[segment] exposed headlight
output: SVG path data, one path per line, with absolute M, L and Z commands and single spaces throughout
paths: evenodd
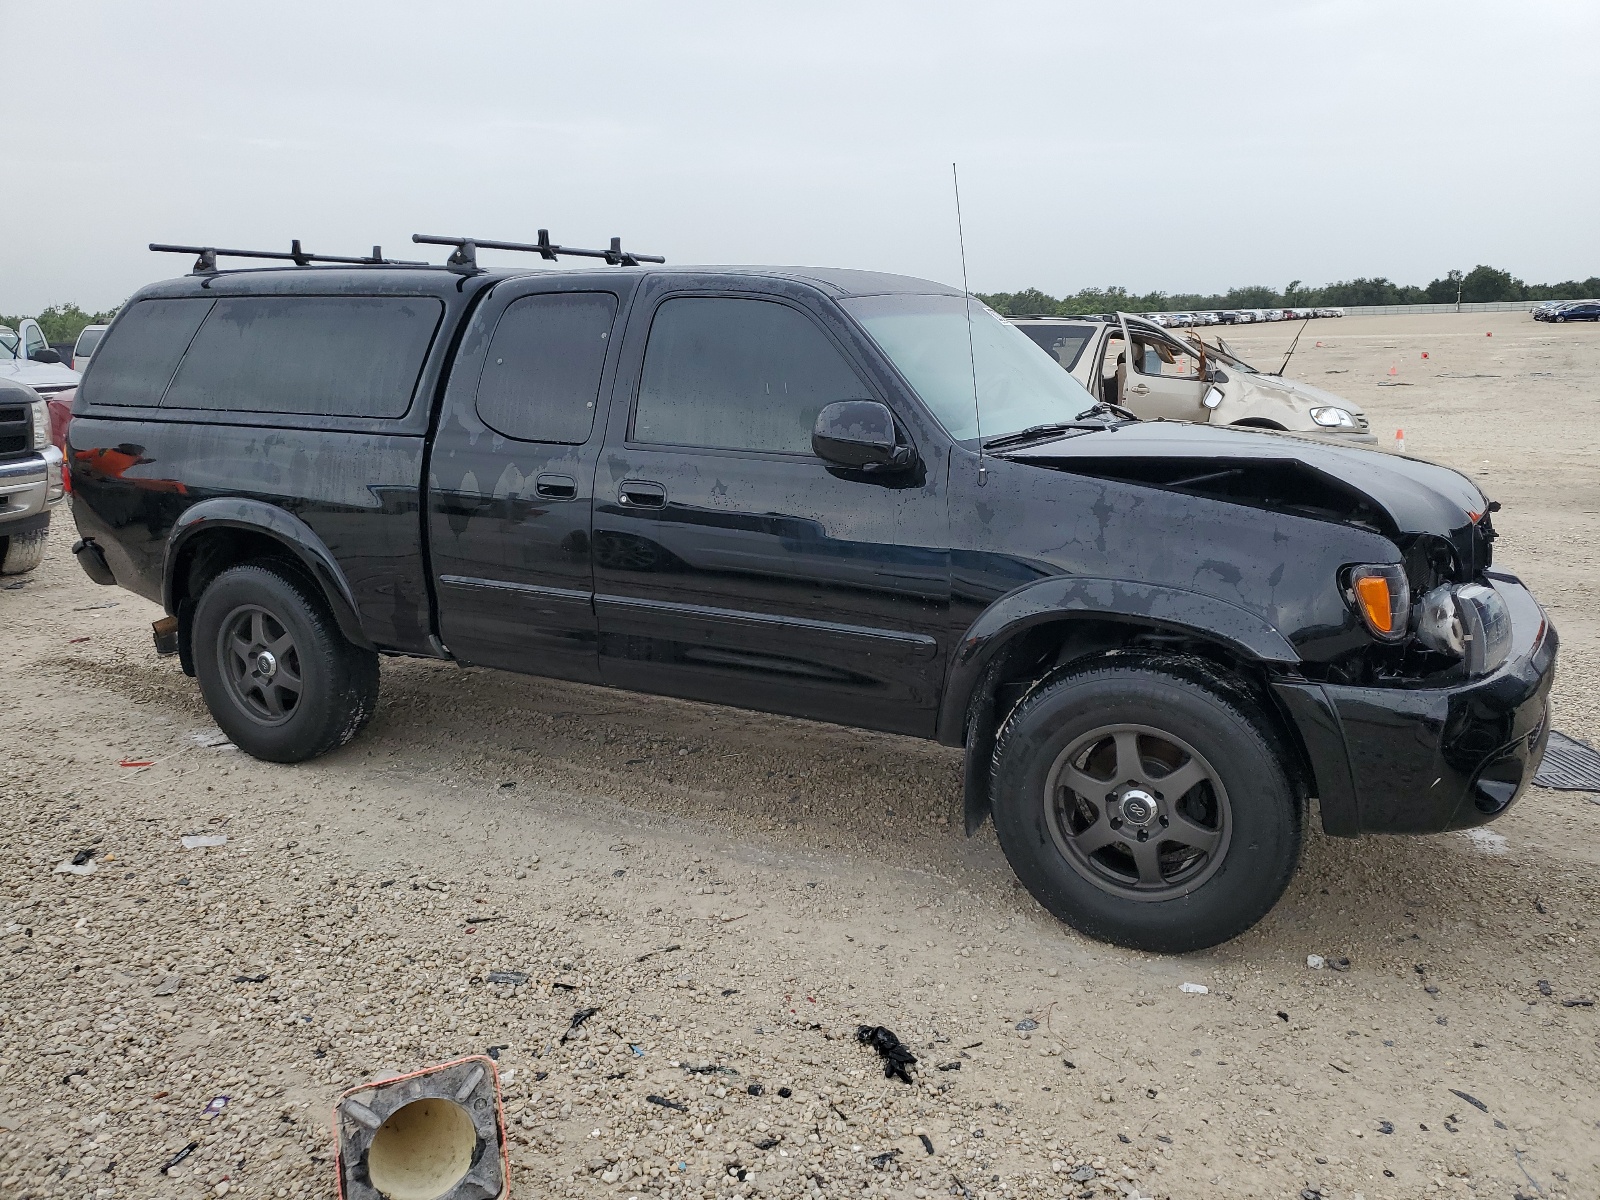
M 1341 408 L 1326 406 L 1311 409 L 1309 415 L 1316 424 L 1323 427 L 1356 429 L 1357 424 L 1352 414 Z
M 1347 597 L 1373 635 L 1385 641 L 1397 641 L 1406 635 L 1410 603 L 1409 583 L 1402 567 L 1397 564 L 1365 564 L 1350 569 Z
M 33 433 L 32 448 L 38 450 L 50 445 L 50 415 L 47 402 L 42 399 L 29 403 L 32 410 L 32 427 Z
M 1491 673 L 1504 663 L 1511 647 L 1512 633 L 1509 611 L 1502 597 L 1491 587 L 1479 584 L 1442 585 L 1431 590 L 1422 598 L 1417 627 L 1418 638 L 1429 648 L 1463 659 L 1469 676 L 1478 676 Z

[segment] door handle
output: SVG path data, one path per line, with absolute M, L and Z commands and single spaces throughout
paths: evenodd
M 1138 395 L 1143 395 L 1148 394 L 1149 390 L 1148 386 L 1143 384 L 1136 384 L 1129 388 L 1130 393 Z
M 540 498 L 566 500 L 575 498 L 577 490 L 575 480 L 564 475 L 542 474 L 536 478 L 536 493 Z
M 619 502 L 625 506 L 643 508 L 665 508 L 667 492 L 661 484 L 647 481 L 629 480 L 622 483 L 619 490 Z

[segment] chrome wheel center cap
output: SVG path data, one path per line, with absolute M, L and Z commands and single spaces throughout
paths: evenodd
M 269 679 L 275 674 L 278 664 L 275 656 L 269 651 L 260 651 L 256 663 L 256 672 L 262 679 Z
M 1150 824 L 1157 816 L 1157 803 L 1155 797 L 1145 791 L 1138 789 L 1131 789 L 1123 794 L 1119 802 L 1121 815 L 1126 824 L 1142 828 Z

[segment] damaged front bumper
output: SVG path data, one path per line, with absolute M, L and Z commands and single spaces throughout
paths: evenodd
M 1350 837 L 1362 833 L 1430 833 L 1481 825 L 1505 812 L 1533 779 L 1550 733 L 1549 702 L 1559 638 L 1540 605 L 1516 577 L 1491 571 L 1490 582 L 1507 604 L 1512 624 L 1512 645 L 1504 665 L 1486 676 L 1445 687 L 1388 688 L 1280 681 L 1273 687 L 1301 733 L 1320 794 L 1325 831 Z

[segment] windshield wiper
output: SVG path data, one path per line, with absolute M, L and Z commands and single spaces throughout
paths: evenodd
M 983 443 L 984 449 L 994 449 L 1042 439 L 1076 429 L 1086 431 L 1104 427 L 1098 423 L 1061 422 L 1035 425 L 1009 434 L 999 436 Z

